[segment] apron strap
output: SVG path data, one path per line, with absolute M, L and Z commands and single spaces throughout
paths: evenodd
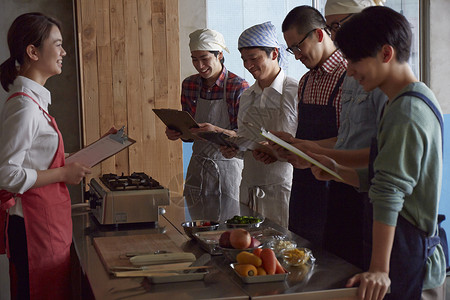
M 302 86 L 301 98 L 299 102 L 299 106 L 301 102 L 302 104 L 303 102 L 304 94 L 306 87 L 309 77 L 309 75 L 307 75 L 305 79 L 303 87 Z
M 15 92 L 17 93 L 13 93 L 6 101 L 7 101 L 15 97 L 20 96 L 24 96 L 29 98 L 38 105 L 39 109 L 43 111 L 47 116 L 48 118 L 52 119 L 52 118 L 39 104 L 34 98 L 27 94 L 23 92 Z
M 219 179 L 218 180 L 218 191 L 220 195 L 222 191 L 221 184 L 219 176 L 220 176 L 220 171 L 218 166 L 216 162 L 212 159 L 211 158 L 198 155 L 192 155 L 194 156 L 200 160 L 201 160 L 201 166 L 202 170 L 199 175 L 200 177 L 200 188 L 202 192 L 203 190 L 203 185 L 208 178 L 210 174 L 207 173 L 208 171 L 204 165 L 209 164 L 213 167 L 217 174 Z
M 393 101 L 403 96 L 411 96 L 416 97 L 424 101 L 428 105 L 435 115 L 439 122 L 441 128 L 442 150 L 444 146 L 444 122 L 441 114 L 437 108 L 430 99 L 423 94 L 418 92 L 412 91 L 408 91 L 403 93 L 396 97 Z M 378 153 L 377 139 L 376 137 L 372 139 L 370 148 L 369 163 L 369 185 L 371 180 L 374 176 L 374 172 L 373 165 L 375 159 Z M 380 118 L 383 116 L 386 105 L 384 105 L 382 110 Z
M 444 122 L 441 114 L 439 110 L 430 99 L 423 94 L 418 92 L 412 91 L 408 91 L 403 93 L 394 99 L 394 100 L 399 98 L 403 96 L 412 96 L 421 99 L 428 105 L 435 115 L 440 123 L 442 140 L 442 149 L 444 146 Z
M 345 78 L 347 70 L 341 76 L 337 82 L 331 94 L 330 95 L 327 106 L 333 106 L 333 102 L 334 100 L 337 96 L 339 89 L 339 87 L 340 89 Z
M 439 236 L 440 235 L 433 235 L 435 236 L 427 237 L 425 238 L 426 250 L 426 256 L 427 258 L 433 255 L 434 252 L 436 248 L 436 246 L 440 244 L 441 240 Z
M 337 82 L 331 94 L 330 95 L 327 105 L 330 106 L 332 106 L 333 102 L 336 97 L 341 86 L 344 80 L 346 75 L 346 70 L 341 76 Z M 309 75 L 307 75 L 307 76 L 305 79 L 304 85 L 303 85 L 301 94 L 301 98 L 299 102 L 300 103 L 302 103 L 303 102 L 304 94 L 309 77 Z

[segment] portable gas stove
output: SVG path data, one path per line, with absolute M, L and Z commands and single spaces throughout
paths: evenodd
M 134 173 L 128 176 L 112 174 L 108 174 L 102 175 L 99 179 L 93 178 L 89 184 L 89 204 L 94 216 L 100 224 L 116 224 L 129 223 L 152 222 L 157 222 L 160 215 L 165 214 L 165 209 L 159 206 L 165 206 L 170 204 L 169 190 L 160 185 L 159 182 L 144 173 Z

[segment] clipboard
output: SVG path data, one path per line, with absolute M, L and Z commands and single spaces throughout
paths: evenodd
M 284 162 L 287 160 L 279 156 L 272 148 L 258 142 L 242 136 L 231 136 L 224 133 L 212 132 L 199 132 L 195 134 L 201 138 L 222 146 L 232 147 L 237 149 L 240 151 L 251 151 L 256 150 L 267 154 L 276 158 L 279 161 Z
M 92 167 L 112 156 L 135 143 L 136 141 L 130 138 L 124 134 L 124 126 L 114 134 L 110 134 L 96 141 L 82 149 L 72 154 L 65 159 L 66 164 L 77 162 L 81 163 L 90 167 Z
M 202 139 L 209 141 L 216 144 L 220 146 L 232 147 L 240 150 L 244 151 L 248 149 L 242 145 L 239 145 L 236 140 L 233 140 L 234 137 L 222 132 L 218 132 L 209 131 L 205 132 L 199 132 L 195 134 Z
M 198 138 L 190 132 L 189 128 L 199 128 L 199 125 L 197 123 L 188 112 L 174 109 L 152 109 L 153 111 L 164 124 L 170 129 L 179 131 L 182 134 L 181 137 L 184 140 L 194 140 Z
M 313 164 L 342 181 L 344 181 L 342 177 L 332 170 L 327 167 L 297 148 L 288 143 L 262 128 L 261 129 L 261 135 L 275 143 L 288 150 L 299 156 L 309 162 Z

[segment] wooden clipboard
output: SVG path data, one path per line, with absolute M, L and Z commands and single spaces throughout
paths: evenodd
M 124 134 L 124 126 L 115 134 L 110 134 L 96 141 L 82 149 L 72 154 L 65 159 L 66 164 L 77 162 L 81 163 L 90 167 L 92 167 L 112 156 L 135 143 L 136 141 L 130 138 Z
M 181 138 L 185 140 L 194 140 L 199 139 L 189 131 L 190 128 L 199 128 L 199 125 L 197 123 L 188 112 L 174 109 L 153 109 L 153 111 L 164 124 L 170 129 L 179 131 L 182 135 L 181 134 Z

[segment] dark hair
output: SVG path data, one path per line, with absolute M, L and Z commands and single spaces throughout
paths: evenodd
M 56 20 L 37 12 L 23 14 L 16 18 L 9 29 L 7 37 L 7 40 L 10 53 L 10 57 L 0 65 L 0 81 L 3 88 L 8 92 L 9 90 L 9 85 L 13 83 L 18 74 L 18 71 L 16 67 L 16 60 L 20 65 L 24 65 L 26 54 L 26 49 L 29 45 L 33 45 L 38 48 L 39 48 L 44 40 L 47 39 L 53 26 L 57 26 L 61 31 L 61 24 Z
M 400 63 L 408 61 L 410 54 L 412 36 L 411 25 L 404 16 L 389 8 L 380 6 L 373 6 L 365 9 L 360 13 L 353 15 L 353 17 L 344 23 L 336 35 L 335 42 L 348 59 L 355 62 L 367 57 L 374 57 L 383 46 L 387 44 L 393 47 L 396 52 L 396 58 Z
M 209 51 L 210 53 L 214 54 L 215 57 L 218 57 L 218 53 L 219 55 L 220 51 Z M 221 64 L 224 64 L 224 57 L 223 55 L 221 61 L 220 59 Z
M 320 12 L 316 9 L 310 6 L 305 5 L 303 6 L 298 6 L 291 10 L 285 18 L 282 24 L 282 32 L 285 32 L 289 30 L 293 27 L 295 27 L 298 34 L 302 34 L 316 28 L 326 28 L 326 21 Z
M 255 46 L 254 46 L 250 47 L 243 47 L 238 49 L 240 50 L 245 48 L 250 49 L 258 49 L 264 51 L 266 53 L 267 57 L 270 57 L 270 53 L 271 54 L 273 50 L 274 52 L 276 48 L 274 47 Z M 280 54 L 278 54 L 277 60 L 280 61 Z

